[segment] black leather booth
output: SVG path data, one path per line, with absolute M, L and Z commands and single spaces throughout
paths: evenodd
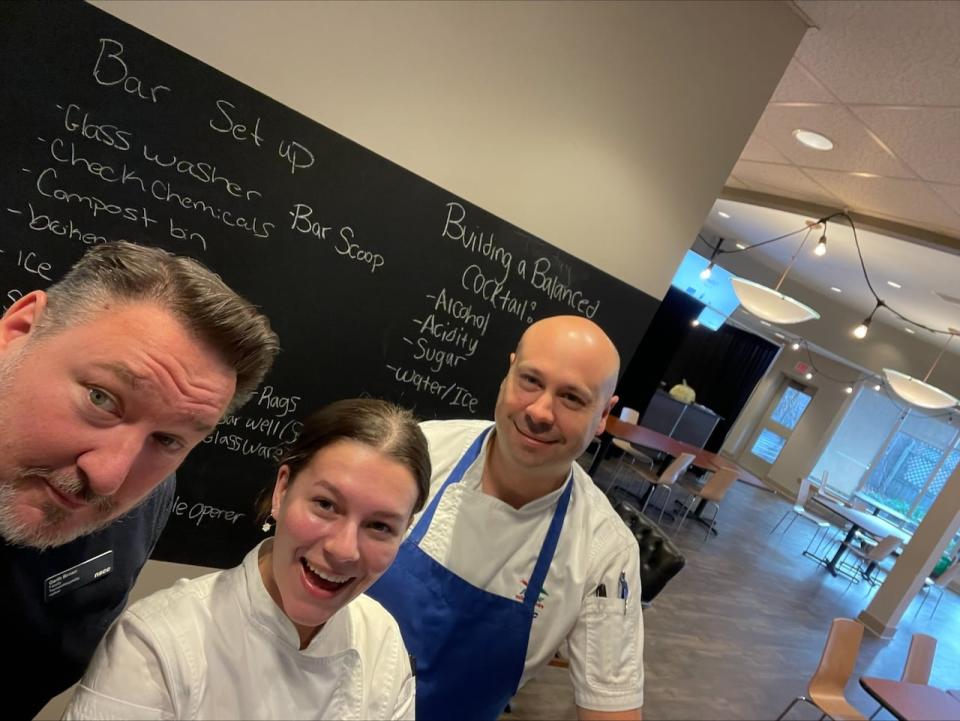
M 651 520 L 627 500 L 612 498 L 613 506 L 637 540 L 640 554 L 641 601 L 647 605 L 685 565 L 685 557 L 667 535 Z

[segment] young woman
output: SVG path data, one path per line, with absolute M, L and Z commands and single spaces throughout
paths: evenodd
M 260 543 L 236 568 L 185 581 L 132 605 L 118 620 L 101 643 L 64 717 L 70 719 L 238 719 L 412 719 L 414 715 L 414 682 L 411 664 L 395 621 L 378 603 L 362 594 L 392 563 L 413 514 L 422 508 L 428 491 L 430 464 L 426 441 L 410 413 L 383 401 L 358 399 L 333 403 L 308 418 L 298 439 L 282 458 L 268 510 L 276 523 L 275 536 Z

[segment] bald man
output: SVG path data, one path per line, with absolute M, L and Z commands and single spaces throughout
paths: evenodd
M 576 460 L 602 428 L 617 399 L 613 394 L 619 372 L 619 356 L 613 343 L 595 323 L 580 317 L 560 316 L 544 319 L 528 327 L 511 358 L 496 402 L 495 423 L 470 420 L 434 421 L 421 424 L 430 444 L 433 473 L 429 505 L 414 522 L 393 566 L 369 592 L 393 613 L 416 660 L 418 719 L 496 719 L 520 686 L 530 680 L 566 643 L 579 719 L 640 719 L 643 698 L 642 633 L 638 544 Z

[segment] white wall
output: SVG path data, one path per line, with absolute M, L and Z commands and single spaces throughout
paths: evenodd
M 690 246 L 806 29 L 787 3 L 721 2 L 136 2 L 96 2 L 98 6 L 223 71 L 451 191 L 660 299 L 685 251 Z

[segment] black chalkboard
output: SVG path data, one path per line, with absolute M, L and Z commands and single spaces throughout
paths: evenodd
M 120 238 L 155 245 L 200 259 L 267 312 L 282 341 L 283 353 L 258 395 L 235 417 L 228 417 L 181 468 L 175 511 L 155 556 L 161 559 L 224 567 L 236 563 L 260 536 L 251 512 L 254 497 L 273 481 L 277 446 L 295 434 L 299 417 L 329 400 L 365 394 L 388 398 L 414 408 L 421 417 L 489 417 L 508 355 L 526 324 L 545 315 L 580 312 L 604 326 L 626 359 L 631 357 L 657 305 L 657 301 L 148 35 L 87 4 L 0 3 L 0 114 L 0 141 L 4 161 L 0 170 L 0 301 L 6 307 L 20 295 L 57 279 L 91 244 Z

